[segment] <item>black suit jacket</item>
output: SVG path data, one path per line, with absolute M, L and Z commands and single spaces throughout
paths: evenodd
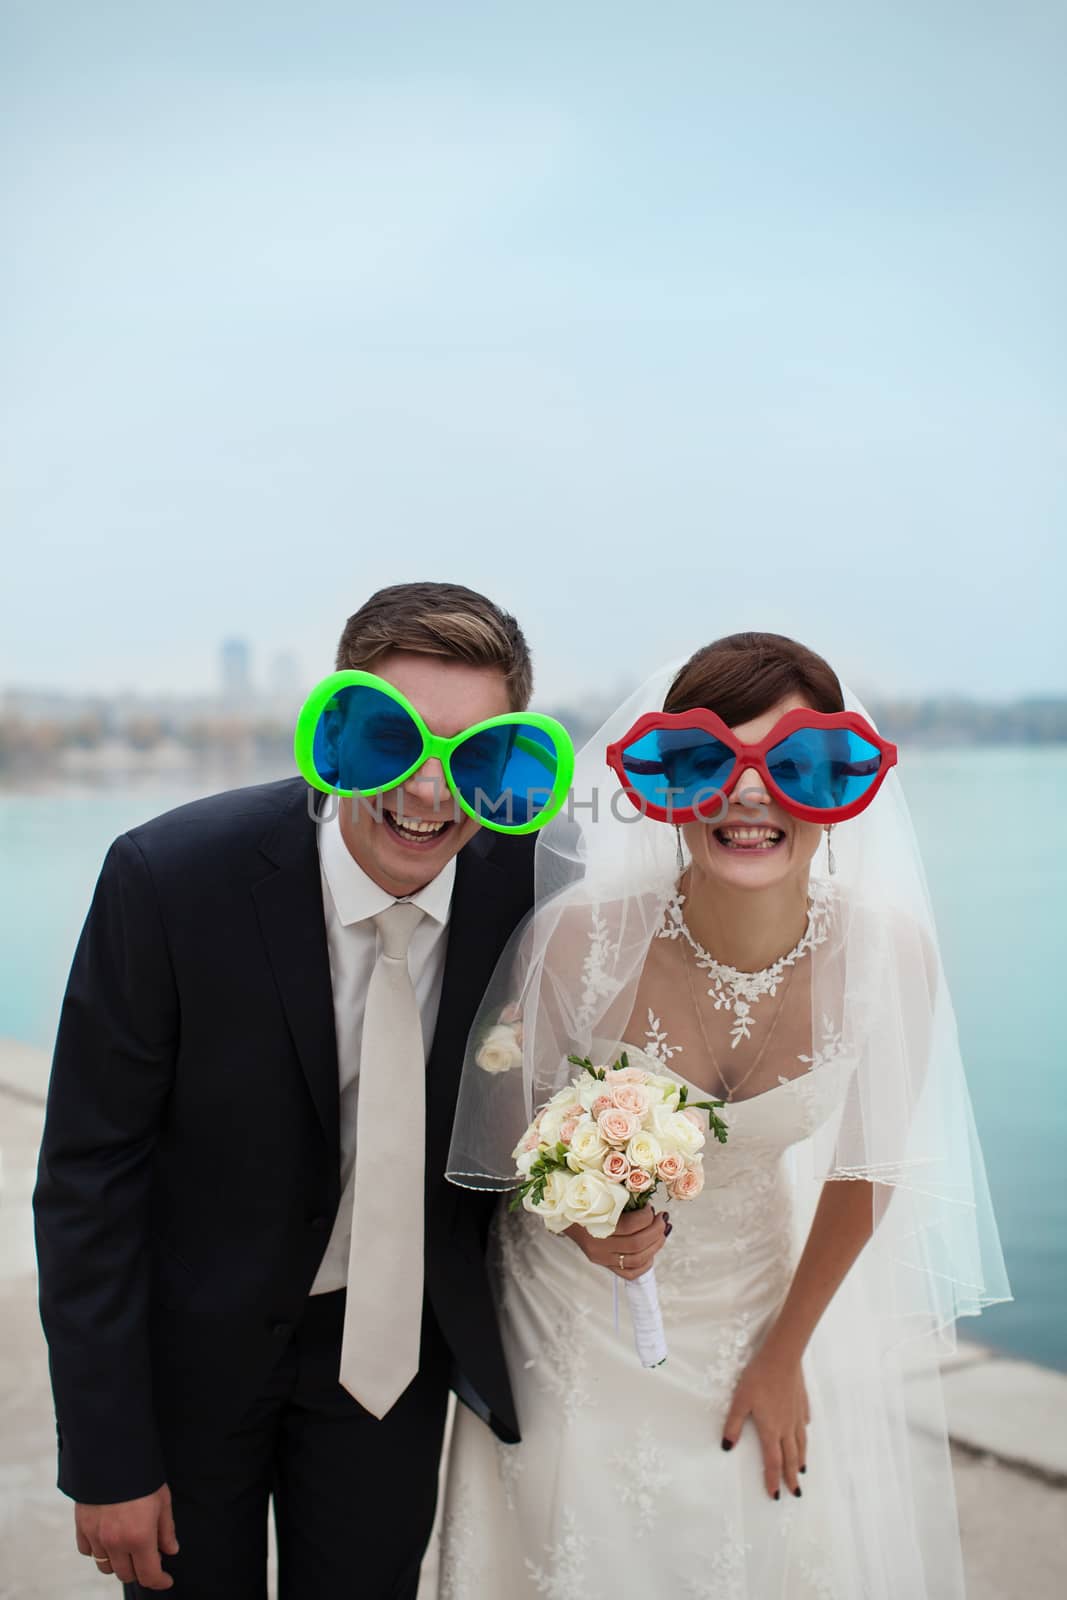
M 59 1487 L 78 1501 L 108 1504 L 153 1492 L 168 1476 L 168 1462 L 190 1437 L 208 1438 L 248 1407 L 301 1312 L 330 1234 L 340 1197 L 338 1068 L 316 835 L 302 778 L 226 792 L 180 807 L 118 837 L 107 853 L 72 967 L 60 1018 L 34 1202 L 42 1319 L 48 1341 L 59 1438 Z M 427 1077 L 426 1294 L 458 1368 L 457 1385 L 505 1441 L 518 1438 L 517 1423 L 485 1271 L 484 1241 L 491 1199 L 451 1187 L 443 1177 L 465 1039 L 496 958 L 532 900 L 532 840 L 481 831 L 458 856 L 441 1001 Z

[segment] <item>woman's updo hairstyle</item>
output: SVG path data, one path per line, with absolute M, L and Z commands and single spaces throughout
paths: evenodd
M 668 692 L 662 710 L 674 713 L 700 708 L 711 710 L 730 727 L 742 725 L 766 713 L 789 695 L 798 694 L 815 710 L 828 713 L 845 709 L 839 677 L 822 657 L 794 640 L 774 633 L 744 632 L 725 637 L 699 649 L 679 671 Z

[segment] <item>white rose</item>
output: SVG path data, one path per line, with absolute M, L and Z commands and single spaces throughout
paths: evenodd
M 680 1085 L 677 1080 L 661 1075 L 650 1077 L 645 1086 L 654 1109 L 659 1105 L 665 1105 L 672 1111 L 677 1109 L 680 1097 Z
M 530 1192 L 523 1197 L 523 1207 L 541 1219 L 551 1232 L 559 1234 L 572 1223 L 568 1212 L 567 1203 L 571 1184 L 576 1181 L 562 1171 L 558 1170 L 549 1174 L 545 1181 L 543 1199 L 535 1204 Z
M 508 1071 L 522 1063 L 522 1049 L 513 1026 L 499 1023 L 489 1029 L 475 1056 L 476 1064 L 484 1071 L 495 1074 Z
M 628 1198 L 624 1185 L 610 1182 L 595 1172 L 586 1171 L 571 1179 L 566 1202 L 567 1224 L 577 1223 L 583 1226 L 596 1238 L 606 1238 L 614 1232 Z
M 568 1163 L 575 1172 L 585 1169 L 600 1169 L 607 1147 L 601 1136 L 597 1123 L 588 1115 L 583 1117 L 571 1138 Z
M 539 1131 L 542 1142 L 550 1147 L 554 1147 L 560 1140 L 560 1135 L 564 1123 L 571 1116 L 580 1114 L 581 1108 L 574 1098 L 573 1093 L 568 1090 L 566 1100 L 560 1095 L 556 1096 L 549 1103 L 542 1116 Z
M 537 1147 L 531 1150 L 524 1150 L 520 1147 L 514 1154 L 516 1169 L 524 1178 L 528 1176 L 533 1163 L 538 1159 L 540 1151 Z
M 706 1142 L 706 1135 L 695 1122 L 682 1113 L 671 1111 L 667 1105 L 655 1108 L 652 1120 L 654 1133 L 661 1143 L 663 1153 L 678 1152 L 690 1158 L 702 1150 Z
M 663 1151 L 660 1141 L 653 1133 L 641 1131 L 631 1139 L 626 1149 L 626 1154 L 632 1165 L 638 1166 L 653 1174 L 663 1155 Z
M 588 1112 L 596 1099 L 605 1095 L 606 1091 L 605 1083 L 583 1072 L 577 1090 L 578 1097 L 584 1110 Z

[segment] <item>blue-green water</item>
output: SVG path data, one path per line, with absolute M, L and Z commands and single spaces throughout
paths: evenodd
M 907 752 L 904 762 L 907 790 L 923 849 L 1015 1301 L 964 1325 L 964 1332 L 1032 1359 L 1067 1369 L 1067 1095 L 1064 1091 L 1067 1033 L 1060 990 L 1064 911 L 1067 906 L 1067 854 L 1056 825 L 1067 783 L 1067 749 L 1047 748 Z M 114 835 L 196 792 L 176 787 L 0 797 L 0 1034 L 50 1048 L 71 955 L 104 852 Z

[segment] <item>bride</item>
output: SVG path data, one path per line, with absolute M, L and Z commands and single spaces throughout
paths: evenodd
M 921 865 L 893 765 L 896 758 L 820 656 L 776 634 L 724 638 L 651 681 L 617 712 L 579 756 L 574 808 L 540 837 L 536 913 L 500 964 L 470 1040 L 450 1158 L 452 1181 L 503 1192 L 517 1186 L 513 1150 L 535 1110 L 575 1075 L 569 1053 L 666 1074 L 722 1105 L 728 1140 L 705 1148 L 700 1197 L 624 1214 L 614 1236 L 598 1241 L 576 1223 L 558 1238 L 529 1210 L 497 1208 L 490 1255 L 523 1442 L 505 1446 L 461 1406 L 451 1444 L 442 1530 L 440 1600 L 534 1596 L 661 1600 L 949 1600 L 965 1592 L 937 1361 L 954 1345 L 955 1321 L 1008 1294 Z M 619 1312 L 619 1285 L 654 1265 L 668 1349 L 666 1365 L 643 1369 Z

